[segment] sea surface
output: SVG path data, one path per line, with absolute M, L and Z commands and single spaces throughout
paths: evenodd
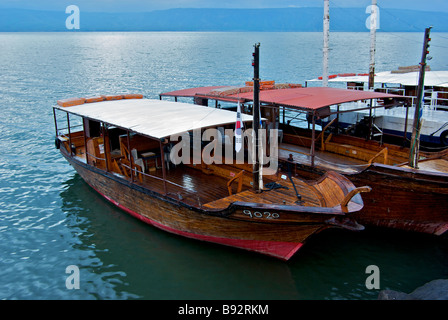
M 318 300 L 365 300 L 376 299 L 380 290 L 387 289 L 409 292 L 431 280 L 448 277 L 448 238 L 382 229 L 370 229 L 357 233 L 339 230 L 326 231 L 313 237 L 290 261 L 286 262 L 240 250 L 183 238 L 151 227 L 128 215 L 107 202 L 87 186 L 57 151 L 54 144 L 55 135 L 52 108 L 58 99 L 104 94 L 141 93 L 148 98 L 158 98 L 158 93 L 190 87 L 214 85 L 241 85 L 254 77 L 251 62 L 254 43 L 260 43 L 260 75 L 264 81 L 303 83 L 322 74 L 322 33 L 199 33 L 195 32 L 91 33 L 0 33 L 0 299 L 68 299 L 128 299 L 175 300 L 179 299 Z M 387 71 L 403 66 L 418 64 L 421 58 L 423 33 L 381 33 L 377 33 L 376 71 Z M 368 73 L 370 39 L 367 33 L 332 33 L 330 37 L 330 73 Z M 448 70 L 448 34 L 433 32 L 430 53 L 433 58 L 429 62 L 433 70 Z M 367 289 L 366 282 L 370 274 L 365 271 L 371 265 L 377 266 L 380 273 L 379 288 Z M 79 289 L 70 289 L 71 275 L 69 265 L 79 268 Z

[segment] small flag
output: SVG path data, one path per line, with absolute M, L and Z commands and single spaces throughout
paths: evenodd
M 241 150 L 242 144 L 242 130 L 243 124 L 241 114 L 241 108 L 240 103 L 238 100 L 237 113 L 237 118 L 235 128 L 235 148 L 236 152 L 239 152 Z

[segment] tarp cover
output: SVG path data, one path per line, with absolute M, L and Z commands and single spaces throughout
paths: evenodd
M 236 112 L 215 108 L 184 103 L 149 99 L 124 99 L 119 100 L 96 102 L 67 107 L 63 107 L 58 105 L 54 108 L 67 112 L 92 119 L 112 125 L 130 130 L 134 132 L 158 139 L 200 128 L 204 128 L 236 123 Z M 252 121 L 252 116 L 242 114 L 243 122 Z
M 374 79 L 375 83 L 396 84 L 400 84 L 404 86 L 417 86 L 419 79 L 419 72 L 396 73 L 391 71 L 382 72 L 376 73 Z M 448 87 L 448 71 L 425 71 L 425 86 Z M 359 82 L 368 83 L 368 76 L 364 75 L 359 75 L 355 76 L 339 76 L 329 80 L 329 82 Z M 322 81 L 317 79 L 307 80 L 310 81 Z
M 367 91 L 351 90 L 335 88 L 319 87 L 310 87 L 306 88 L 291 88 L 281 89 L 261 90 L 259 95 L 260 103 L 271 104 L 282 106 L 286 106 L 302 110 L 318 110 L 323 109 L 319 113 L 325 113 L 325 109 L 332 105 L 356 101 L 374 99 L 403 99 L 402 96 L 384 93 Z M 175 96 L 182 93 L 182 96 L 198 97 L 230 101 L 239 101 L 244 102 L 253 100 L 253 92 L 244 92 L 221 97 L 214 95 L 214 87 L 200 87 L 164 93 L 160 96 Z M 208 90 L 209 94 L 206 93 Z

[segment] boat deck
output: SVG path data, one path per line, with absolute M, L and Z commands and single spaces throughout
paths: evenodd
M 150 174 L 144 174 L 141 182 L 136 179 L 136 183 L 140 183 L 150 190 L 163 194 L 166 186 L 166 192 L 169 197 L 197 208 L 202 208 L 220 210 L 227 208 L 232 203 L 238 201 L 252 203 L 259 203 L 285 205 L 316 206 L 325 206 L 329 204 L 323 200 L 320 185 L 311 186 L 306 182 L 293 177 L 294 185 L 288 180 L 280 179 L 275 182 L 282 187 L 270 190 L 266 188 L 260 193 L 255 193 L 251 187 L 244 186 L 241 192 L 229 195 L 227 187 L 228 179 L 211 174 L 209 175 L 204 174 L 197 169 L 194 169 L 187 166 L 180 166 L 167 171 L 166 176 L 166 181 L 165 187 L 162 178 L 162 170 L 158 169 Z M 273 180 L 266 178 L 264 183 L 273 182 Z M 300 197 L 300 199 L 297 197 L 294 184 Z
M 367 166 L 365 161 L 355 159 L 328 152 L 324 152 L 316 151 L 315 164 L 316 166 L 330 170 L 346 173 L 355 173 L 363 169 Z M 291 153 L 295 162 L 311 166 L 311 157 L 309 148 L 287 143 L 281 143 L 279 146 L 279 159 L 287 159 Z
M 422 170 L 439 173 L 443 173 L 447 174 L 448 172 L 448 161 L 445 159 L 427 159 L 429 160 L 424 160 L 419 162 L 417 167 L 421 170 Z M 405 165 L 401 167 L 409 168 L 411 167 Z
M 291 206 L 297 205 L 312 206 L 320 206 L 321 202 L 316 192 L 302 181 L 294 178 L 294 182 L 298 192 L 303 202 L 300 202 L 294 190 L 294 187 L 290 181 L 284 180 L 280 182 L 283 188 L 268 190 L 264 190 L 261 195 L 256 193 L 252 190 L 247 190 L 206 204 L 203 206 L 212 209 L 226 209 L 231 203 L 239 201 L 240 202 L 274 204 L 281 204 Z
M 166 179 L 167 181 L 164 187 L 162 169 L 157 169 L 156 171 L 143 175 L 142 185 L 151 190 L 163 194 L 166 186 L 167 195 L 173 198 L 195 207 L 200 207 L 204 204 L 228 196 L 227 183 L 226 179 L 212 175 L 198 174 L 198 170 L 184 166 L 180 166 L 166 171 Z

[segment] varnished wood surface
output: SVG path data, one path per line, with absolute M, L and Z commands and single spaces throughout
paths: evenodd
M 448 162 L 447 160 L 442 158 L 443 159 L 432 159 L 424 160 L 419 162 L 418 165 L 419 170 L 423 170 L 438 173 L 448 173 Z M 411 167 L 404 165 L 401 167 L 409 168 Z
M 327 170 L 333 170 L 345 173 L 352 173 L 360 171 L 367 166 L 366 162 L 348 157 L 342 156 L 334 153 L 326 152 L 316 151 L 315 165 L 326 169 Z M 294 161 L 301 164 L 310 166 L 311 162 L 310 149 L 306 147 L 296 145 L 288 143 L 281 143 L 279 146 L 279 158 L 286 159 L 292 154 Z
M 142 173 L 142 168 L 128 161 L 129 155 L 122 152 L 120 157 L 112 159 L 108 156 L 108 166 L 92 156 L 99 157 L 99 151 L 91 150 L 92 159 L 89 158 L 89 164 L 109 172 L 114 173 L 131 182 L 173 200 L 199 209 L 204 208 L 215 210 L 222 210 L 228 208 L 234 202 L 241 202 L 289 206 L 312 207 L 337 207 L 343 200 L 345 195 L 351 191 L 354 187 L 349 181 L 341 176 L 337 177 L 333 174 L 314 182 L 304 181 L 293 176 L 294 185 L 284 172 L 271 176 L 264 177 L 266 189 L 261 193 L 252 192 L 252 166 L 231 164 L 213 165 L 178 165 L 167 169 L 164 176 L 161 168 L 154 168 Z M 82 144 L 83 138 L 78 132 L 72 134 L 79 142 L 73 155 L 85 164 L 86 150 Z M 240 175 L 238 186 L 234 191 L 229 183 Z M 269 183 L 276 183 L 276 189 L 268 187 Z M 65 150 L 69 147 L 65 143 Z M 106 147 L 105 152 L 109 151 Z
M 313 234 L 332 227 L 352 228 L 356 230 L 360 226 L 346 216 L 339 204 L 344 200 L 344 196 L 354 187 L 347 179 L 335 174 L 328 174 L 317 181 L 309 182 L 294 178 L 294 184 L 301 197 L 299 204 L 292 183 L 284 178 L 276 181 L 286 188 L 254 193 L 249 183 L 251 172 L 247 173 L 248 177 L 242 185 L 242 191 L 229 196 L 227 183 L 231 178 L 242 171 L 241 167 L 224 166 L 192 167 L 181 165 L 166 171 L 165 182 L 161 169 L 151 170 L 146 174 L 139 174 L 134 170 L 125 169 L 124 165 L 131 165 L 127 160 L 119 164 L 115 160 L 108 163 L 115 165 L 94 167 L 92 162 L 86 163 L 83 153 L 84 147 L 78 145 L 76 155 L 70 155 L 65 147 L 60 149 L 62 153 L 86 182 L 112 203 L 146 222 L 168 231 L 185 236 L 253 250 L 287 259 Z M 355 212 L 361 207 L 355 207 Z
M 366 185 L 372 187 L 372 191 L 362 195 L 364 206 L 362 210 L 354 215 L 356 220 L 366 226 L 377 226 L 440 235 L 448 230 L 448 150 L 433 153 L 421 152 L 422 158 L 419 162 L 419 169 L 415 170 L 404 165 L 394 166 L 390 163 L 402 163 L 407 162 L 408 149 L 392 145 L 381 145 L 377 142 L 353 137 L 339 136 L 334 136 L 330 139 L 335 143 L 339 143 L 348 150 L 357 150 L 363 148 L 378 152 L 387 146 L 389 165 L 382 164 L 384 157 L 377 158 L 376 163 L 370 166 L 360 164 L 367 163 L 363 160 L 355 160 L 351 165 L 347 160 L 351 158 L 325 151 L 316 151 L 316 167 L 312 168 L 308 157 L 302 154 L 310 152 L 308 147 L 284 145 L 287 149 L 279 154 L 285 159 L 289 153 L 293 153 L 296 164 L 296 174 L 313 179 L 329 169 L 342 173 L 358 187 Z M 289 142 L 303 143 L 306 139 L 296 137 Z M 321 161 L 323 154 L 331 158 L 322 158 L 329 161 Z
M 121 179 L 112 179 L 101 173 L 93 171 L 83 164 L 67 158 L 74 168 L 89 185 L 111 202 L 127 211 L 136 213 L 149 223 L 167 231 L 198 239 L 206 238 L 210 241 L 220 243 L 221 239 L 228 239 L 232 241 L 254 241 L 261 245 L 255 251 L 266 254 L 276 256 L 275 249 L 276 243 L 291 243 L 294 247 L 302 245 L 310 236 L 333 226 L 325 223 L 305 224 L 282 224 L 260 223 L 255 220 L 249 222 L 212 215 L 202 214 L 178 203 L 149 194 L 143 189 L 136 188 Z M 264 247 L 260 244 L 271 242 L 274 248 Z M 277 257 L 288 260 L 289 255 Z M 238 242 L 233 242 L 235 247 L 239 247 Z M 243 244 L 241 248 L 246 249 Z

